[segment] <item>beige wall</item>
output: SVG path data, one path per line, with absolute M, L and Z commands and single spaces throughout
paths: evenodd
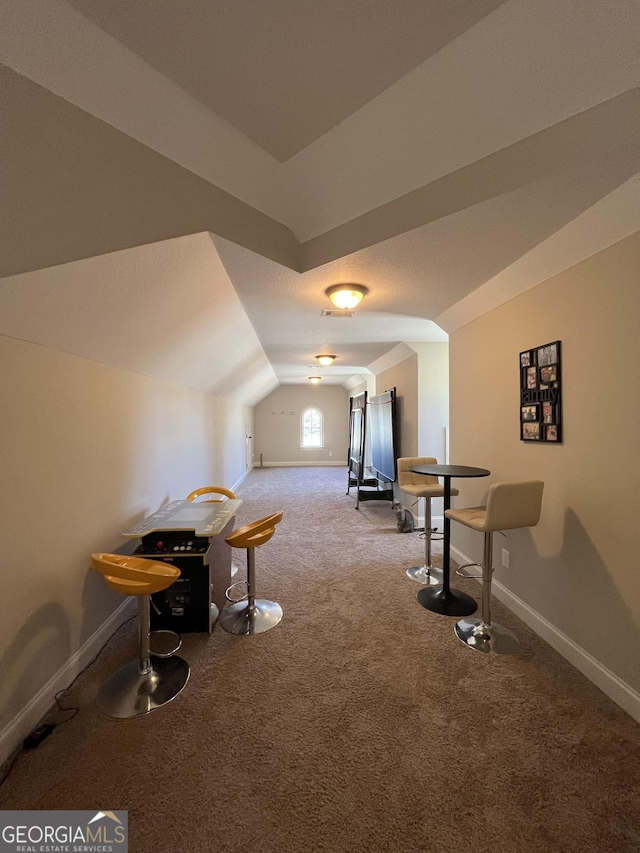
M 0 519 L 3 562 L 3 620 L 0 641 L 0 734 L 30 703 L 50 678 L 60 671 L 124 600 L 107 589 L 102 578 L 90 569 L 89 556 L 94 551 L 110 551 L 123 547 L 122 532 L 166 502 L 184 497 L 194 488 L 214 482 L 231 488 L 241 480 L 246 471 L 245 424 L 252 424 L 250 408 L 27 342 L 0 336 L 0 376 L 3 400 L 0 448 L 2 477 Z
M 490 468 L 491 478 L 456 482 L 460 489 L 459 506 L 481 503 L 491 482 L 537 477 L 545 481 L 542 519 L 537 527 L 496 537 L 495 562 L 500 564 L 501 548 L 510 550 L 510 569 L 497 565 L 495 578 L 524 603 L 634 690 L 640 691 L 640 588 L 638 570 L 640 531 L 637 518 L 637 494 L 640 477 L 640 386 L 637 369 L 640 359 L 640 234 L 636 234 L 527 292 L 453 333 L 450 339 L 451 399 L 451 462 Z M 520 442 L 518 352 L 558 339 L 562 341 L 564 413 L 564 443 L 558 446 Z M 481 557 L 481 536 L 454 524 L 452 528 L 452 543 L 471 558 Z
M 295 465 L 312 464 L 346 464 L 349 433 L 349 393 L 344 387 L 336 385 L 281 385 L 255 407 L 254 460 L 258 465 L 262 453 L 264 465 L 291 464 Z M 308 406 L 316 406 L 322 411 L 324 418 L 324 448 L 301 448 L 301 414 Z
M 353 397 L 365 392 L 371 393 L 370 388 L 373 388 L 375 385 L 375 378 L 373 375 L 370 377 L 370 381 L 366 381 L 348 390 L 348 396 Z
M 449 343 L 419 343 L 412 342 L 411 346 L 417 351 L 418 360 L 418 455 L 435 457 L 439 463 L 445 463 L 446 441 L 446 430 L 449 424 Z

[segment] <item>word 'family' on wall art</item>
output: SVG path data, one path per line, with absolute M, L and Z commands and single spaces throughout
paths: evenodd
M 520 438 L 525 441 L 560 443 L 562 439 L 561 378 L 561 341 L 556 341 L 520 353 Z

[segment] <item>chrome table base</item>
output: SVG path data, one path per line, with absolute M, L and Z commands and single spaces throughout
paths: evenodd
M 515 634 L 508 629 L 498 623 L 486 624 L 480 619 L 464 619 L 455 624 L 455 632 L 459 639 L 472 649 L 488 654 L 492 653 L 506 655 L 517 653 L 520 644 Z
M 145 669 L 138 660 L 130 662 L 117 671 L 101 688 L 97 697 L 97 703 L 100 710 L 108 716 L 120 719 L 124 719 L 151 712 L 173 700 L 182 690 L 188 681 L 190 673 L 188 664 L 180 657 L 161 658 L 152 655 L 148 659 L 148 667 Z
M 263 633 L 278 625 L 282 618 L 283 614 L 282 608 L 275 602 L 259 599 L 255 599 L 251 605 L 245 599 L 224 608 L 221 613 L 218 620 L 222 628 L 227 632 L 238 635 L 251 635 Z

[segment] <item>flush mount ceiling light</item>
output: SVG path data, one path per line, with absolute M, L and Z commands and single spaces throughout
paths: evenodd
M 332 364 L 335 360 L 337 356 L 329 354 L 323 354 L 319 355 L 314 356 L 322 366 L 328 366 Z
M 322 377 L 318 376 L 311 376 L 307 379 L 313 384 L 317 384 L 321 381 Z
M 360 302 L 364 296 L 368 293 L 368 289 L 362 285 L 348 283 L 350 284 L 340 284 L 329 287 L 325 292 L 332 302 L 339 308 L 345 310 L 349 310 L 355 308 Z

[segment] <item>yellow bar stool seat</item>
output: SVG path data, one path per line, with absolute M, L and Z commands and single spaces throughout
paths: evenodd
M 225 498 L 232 499 L 236 499 L 236 495 L 230 490 L 220 486 L 204 486 L 193 491 L 187 496 L 186 500 L 193 502 L 199 498 L 208 495 L 220 495 L 223 497 L 214 497 L 201 501 L 202 503 L 221 502 Z
M 410 567 L 406 571 L 407 576 L 411 579 L 424 585 L 438 585 L 442 583 L 442 570 L 432 568 L 432 544 L 433 538 L 431 503 L 432 498 L 444 497 L 444 486 L 439 483 L 438 477 L 430 475 L 416 473 L 409 470 L 410 467 L 423 464 L 437 464 L 437 459 L 433 457 L 401 457 L 397 459 L 398 486 L 400 490 L 419 499 L 424 497 L 425 553 L 425 561 L 423 565 Z M 451 487 L 451 496 L 458 495 L 460 490 Z
M 226 592 L 227 600 L 232 603 L 224 608 L 218 620 L 222 628 L 227 632 L 238 635 L 250 635 L 263 633 L 278 625 L 284 615 L 279 603 L 263 599 L 255 599 L 255 549 L 269 541 L 275 533 L 275 527 L 282 520 L 283 512 L 276 512 L 234 531 L 224 539 L 231 547 L 247 549 L 247 580 L 238 582 L 229 587 Z M 228 595 L 234 588 L 242 585 L 247 587 L 246 595 L 237 601 Z
M 218 486 L 204 486 L 193 491 L 186 497 L 187 501 L 204 503 L 221 502 L 226 498 L 231 499 L 236 499 L 236 494 L 232 491 L 224 487 Z M 231 575 L 236 575 L 240 567 L 232 562 L 231 571 Z M 198 498 L 203 497 L 208 495 L 221 495 L 222 497 L 209 498 L 206 500 L 198 501 Z
M 447 510 L 445 514 L 449 518 L 484 534 L 484 555 L 482 567 L 482 619 L 463 619 L 456 623 L 455 631 L 460 640 L 472 649 L 488 654 L 514 654 L 519 648 L 519 642 L 515 634 L 505 627 L 491 620 L 491 586 L 493 571 L 493 532 L 535 526 L 540 519 L 544 481 L 535 480 L 494 484 L 490 487 L 486 506 L 471 507 Z
M 139 659 L 127 664 L 114 673 L 98 692 L 97 703 L 101 711 L 111 717 L 124 719 L 147 713 L 168 703 L 180 693 L 189 679 L 190 669 L 185 660 L 170 653 L 166 655 L 152 654 L 150 647 L 150 596 L 171 586 L 180 575 L 180 570 L 170 564 L 138 557 L 106 553 L 95 553 L 90 556 L 93 569 L 103 575 L 108 586 L 116 592 L 137 597 L 139 618 Z

